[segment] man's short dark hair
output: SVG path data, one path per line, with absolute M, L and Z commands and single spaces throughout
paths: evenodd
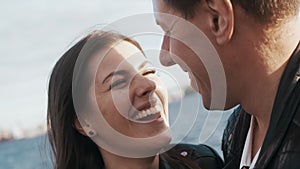
M 291 16 L 295 16 L 299 13 L 299 8 L 300 0 L 231 0 L 234 5 L 238 5 L 243 8 L 246 12 L 253 16 L 259 21 L 263 22 L 264 23 L 276 23 L 281 20 L 285 19 L 287 17 Z M 182 14 L 185 18 L 189 18 L 193 17 L 196 11 L 197 5 L 199 5 L 201 1 L 202 0 L 164 0 L 168 5 L 182 13 Z

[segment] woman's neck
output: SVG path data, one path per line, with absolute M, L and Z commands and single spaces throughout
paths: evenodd
M 150 157 L 142 158 L 132 158 L 119 156 L 111 153 L 102 149 L 100 149 L 101 154 L 104 162 L 105 168 L 106 169 L 114 169 L 118 168 L 127 169 L 159 169 L 159 157 L 158 155 Z

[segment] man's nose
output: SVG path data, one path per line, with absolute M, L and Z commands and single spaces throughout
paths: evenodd
M 160 56 L 160 61 L 163 66 L 171 66 L 175 64 L 175 63 L 171 57 L 170 50 L 170 37 L 168 35 L 164 35 L 164 36 L 161 48 L 160 54 L 159 58 Z

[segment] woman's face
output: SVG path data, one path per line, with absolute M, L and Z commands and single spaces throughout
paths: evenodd
M 168 129 L 168 110 L 167 93 L 165 88 L 156 74 L 155 70 L 150 63 L 136 46 L 126 41 L 122 41 L 115 46 L 113 46 L 103 58 L 97 72 L 96 77 L 95 86 L 96 100 L 100 111 L 105 119 L 112 128 L 122 134 L 130 137 L 139 138 L 153 137 Z

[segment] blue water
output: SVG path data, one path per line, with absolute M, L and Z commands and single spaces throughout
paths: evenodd
M 49 145 L 47 141 L 45 136 L 39 136 L 39 137 L 8 142 L 0 144 L 0 169 L 52 169 L 52 164 L 50 158 L 50 154 Z M 188 117 L 192 114 L 191 110 L 195 107 L 195 102 L 201 101 L 201 97 L 197 94 L 193 94 L 186 97 L 180 102 L 173 103 L 169 105 L 170 110 L 170 123 L 173 124 L 178 116 L 178 110 L 181 109 L 184 117 L 181 117 L 180 122 L 182 128 L 189 126 L 191 126 L 191 130 L 189 130 L 189 133 L 185 133 L 180 130 L 172 131 L 173 135 L 182 136 L 179 138 L 184 138 L 180 141 L 187 143 L 191 143 L 196 144 L 200 143 L 199 140 L 199 136 L 202 129 L 204 127 L 204 129 L 208 129 L 212 126 L 203 126 L 208 113 L 212 113 L 204 110 L 200 103 L 198 106 L 199 113 L 195 119 L 195 123 L 191 123 L 191 121 L 186 121 L 187 117 Z M 200 142 L 210 145 L 220 153 L 221 153 L 220 146 L 223 130 L 226 124 L 227 119 L 231 112 L 226 112 L 222 114 L 220 122 L 218 124 L 216 129 L 213 133 L 205 142 Z M 174 140 L 172 141 L 176 142 L 179 140 Z
M 50 154 L 45 151 L 47 151 L 45 147 L 48 145 L 50 145 L 45 142 L 46 141 L 45 136 L 40 136 L 35 138 L 18 140 L 9 142 L 5 142 L 0 144 L 0 169 L 48 169 L 52 168 L 51 165 L 51 161 L 49 157 Z

